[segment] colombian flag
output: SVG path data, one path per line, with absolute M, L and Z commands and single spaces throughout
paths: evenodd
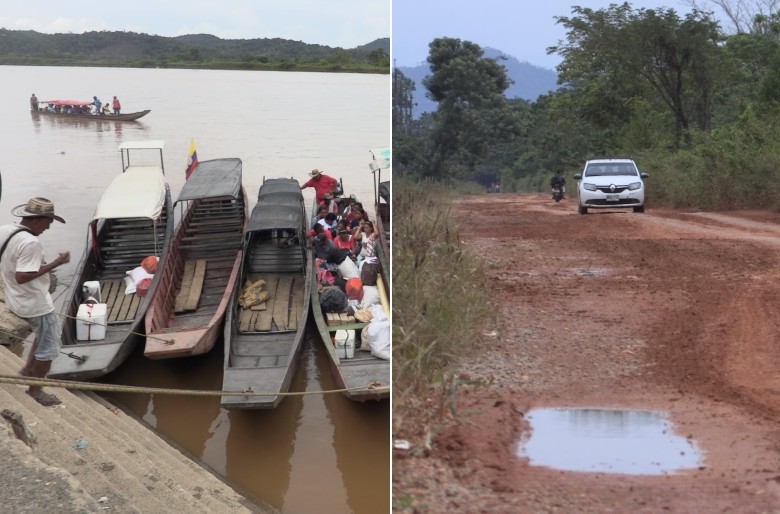
M 188 154 L 185 176 L 187 180 L 198 165 L 198 160 L 195 143 L 193 138 L 191 142 L 190 148 Z

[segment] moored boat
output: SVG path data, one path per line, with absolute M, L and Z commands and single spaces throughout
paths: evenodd
M 63 322 L 61 355 L 53 361 L 49 377 L 83 380 L 102 376 L 116 369 L 129 355 L 135 346 L 144 338 L 143 327 L 144 316 L 160 282 L 160 274 L 155 274 L 146 289 L 126 294 L 127 286 L 125 278 L 148 257 L 155 256 L 164 261 L 174 232 L 171 196 L 164 176 L 162 154 L 164 143 L 160 141 L 123 142 L 119 147 L 122 157 L 122 174 L 114 178 L 101 197 L 89 226 L 86 249 L 78 265 L 62 308 Z M 159 151 L 159 164 L 139 164 L 142 151 Z M 130 164 L 131 152 L 134 165 Z
M 322 303 L 322 292 L 332 286 L 322 284 L 318 276 L 318 264 L 322 263 L 313 254 L 312 259 L 312 280 L 311 295 L 312 315 L 317 329 L 318 339 L 322 344 L 328 359 L 330 369 L 338 388 L 346 390 L 342 394 L 353 401 L 382 400 L 390 397 L 391 365 L 389 358 L 381 358 L 371 348 L 368 339 L 362 335 L 372 322 L 360 321 L 347 311 L 337 313 L 324 311 Z M 365 295 L 371 287 L 375 292 L 375 302 L 372 306 L 365 296 L 358 307 L 359 310 L 372 311 L 374 305 L 382 311 L 386 319 L 390 316 L 386 273 L 383 258 L 373 259 L 373 264 L 378 265 L 376 285 L 362 285 Z M 377 257 L 381 256 L 381 245 L 375 245 Z M 347 339 L 344 343 L 336 341 L 339 334 Z
M 283 395 L 277 394 L 287 392 L 298 365 L 309 310 L 311 279 L 311 251 L 306 244 L 306 215 L 299 183 L 293 179 L 267 179 L 260 187 L 257 203 L 252 211 L 244 235 L 243 258 L 238 282 L 225 318 L 223 391 L 242 391 L 267 394 L 254 396 L 222 395 L 221 403 L 224 408 L 249 409 L 274 408 L 282 401 Z
M 57 99 L 55 100 L 48 100 L 38 103 L 42 106 L 36 111 L 31 111 L 33 116 L 37 116 L 54 117 L 62 119 L 87 120 L 100 121 L 134 121 L 148 114 L 152 110 L 148 109 L 141 111 L 116 114 L 112 112 L 102 113 L 92 113 L 88 111 L 93 102 L 74 100 L 65 100 Z M 47 106 L 52 105 L 52 110 L 47 109 Z
M 160 262 L 155 275 L 160 274 L 160 286 L 146 314 L 146 342 L 144 354 L 153 359 L 191 356 L 211 351 L 220 334 L 227 306 L 236 285 L 241 262 L 243 233 L 247 219 L 246 193 L 242 185 L 242 161 L 236 158 L 224 158 L 200 162 L 183 186 L 174 206 L 179 205 L 183 212 L 165 261 Z

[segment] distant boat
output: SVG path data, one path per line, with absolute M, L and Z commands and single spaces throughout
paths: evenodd
M 39 109 L 31 112 L 33 116 L 40 116 L 54 117 L 62 119 L 105 121 L 135 121 L 149 113 L 150 109 L 136 112 L 116 114 L 112 113 L 99 114 L 95 114 L 88 112 L 74 113 L 62 112 L 58 110 L 54 111 L 48 110 L 46 106 L 50 105 L 57 109 L 65 109 L 69 108 L 82 109 L 89 109 L 93 102 L 73 100 L 57 100 L 47 100 L 39 103 Z
M 63 319 L 61 354 L 53 361 L 48 377 L 82 380 L 99 377 L 116 369 L 129 355 L 137 344 L 144 339 L 143 324 L 146 311 L 159 285 L 161 274 L 155 274 L 145 296 L 137 293 L 125 294 L 127 272 L 139 267 L 147 256 L 156 256 L 165 261 L 173 233 L 173 217 L 170 191 L 164 176 L 162 159 L 164 143 L 160 141 L 125 142 L 120 145 L 123 173 L 115 178 L 102 195 L 89 226 L 86 248 L 75 273 L 62 309 Z M 138 152 L 153 150 L 159 151 L 159 165 L 138 165 Z M 99 282 L 99 293 L 87 292 L 85 282 Z M 89 307 L 90 295 L 96 298 L 98 304 Z M 131 150 L 133 154 L 133 165 L 129 165 Z M 99 313 L 94 316 L 85 314 L 90 311 Z
M 200 162 L 184 185 L 174 206 L 181 205 L 183 213 L 165 261 L 159 263 L 156 274 L 161 274 L 161 284 L 146 314 L 146 335 L 145 356 L 154 359 L 193 356 L 211 351 L 220 334 L 227 306 L 236 286 L 241 262 L 243 234 L 247 219 L 247 204 L 246 193 L 242 185 L 242 161 L 237 158 L 224 158 Z
M 295 179 L 278 178 L 267 180 L 262 184 L 244 236 L 244 250 L 239 282 L 235 290 L 225 321 L 223 391 L 244 391 L 270 394 L 253 396 L 222 395 L 221 407 L 232 409 L 266 409 L 276 407 L 285 396 L 277 394 L 288 391 L 298 365 L 308 317 L 312 270 L 310 266 L 312 251 L 306 244 L 306 214 L 299 183 Z M 250 288 L 257 302 L 239 301 Z

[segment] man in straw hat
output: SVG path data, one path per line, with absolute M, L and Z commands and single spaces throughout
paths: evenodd
M 326 193 L 327 194 L 333 195 L 339 186 L 338 180 L 333 177 L 323 174 L 319 169 L 314 169 L 309 173 L 310 179 L 301 186 L 301 190 L 308 187 L 314 188 L 316 193 L 316 200 L 317 204 L 323 204 Z
M 58 356 L 60 347 L 60 325 L 49 290 L 50 282 L 49 272 L 70 261 L 69 252 L 62 252 L 50 263 L 44 263 L 42 244 L 37 237 L 48 229 L 54 220 L 65 223 L 64 219 L 55 214 L 53 202 L 45 198 L 37 197 L 11 210 L 13 215 L 21 218 L 19 223 L 0 226 L 0 241 L 3 245 L 0 251 L 0 270 L 5 286 L 6 305 L 14 313 L 28 322 L 36 335 L 25 366 L 20 372 L 21 376 L 44 378 L 49 372 L 53 359 Z M 26 392 L 43 406 L 57 405 L 62 402 L 55 396 L 44 392 L 41 387 L 31 385 Z

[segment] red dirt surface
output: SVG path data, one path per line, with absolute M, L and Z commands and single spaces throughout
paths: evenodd
M 660 512 L 780 513 L 780 321 L 780 214 L 758 211 L 710 213 L 648 208 L 643 215 L 623 210 L 591 210 L 587 216 L 577 214 L 575 198 L 555 204 L 548 195 L 497 194 L 461 198 L 456 209 L 464 221 L 460 239 L 484 260 L 500 321 L 460 363 L 461 378 L 483 381 L 483 387 L 462 387 L 458 396 L 457 419 L 447 419 L 427 450 L 421 434 L 393 434 L 411 441 L 412 450 L 393 450 L 393 512 L 435 513 Z M 666 412 L 677 434 L 692 438 L 704 455 L 702 468 L 660 476 L 570 472 L 535 466 L 517 455 L 518 442 L 530 430 L 523 414 L 538 407 L 578 407 L 657 410 Z

